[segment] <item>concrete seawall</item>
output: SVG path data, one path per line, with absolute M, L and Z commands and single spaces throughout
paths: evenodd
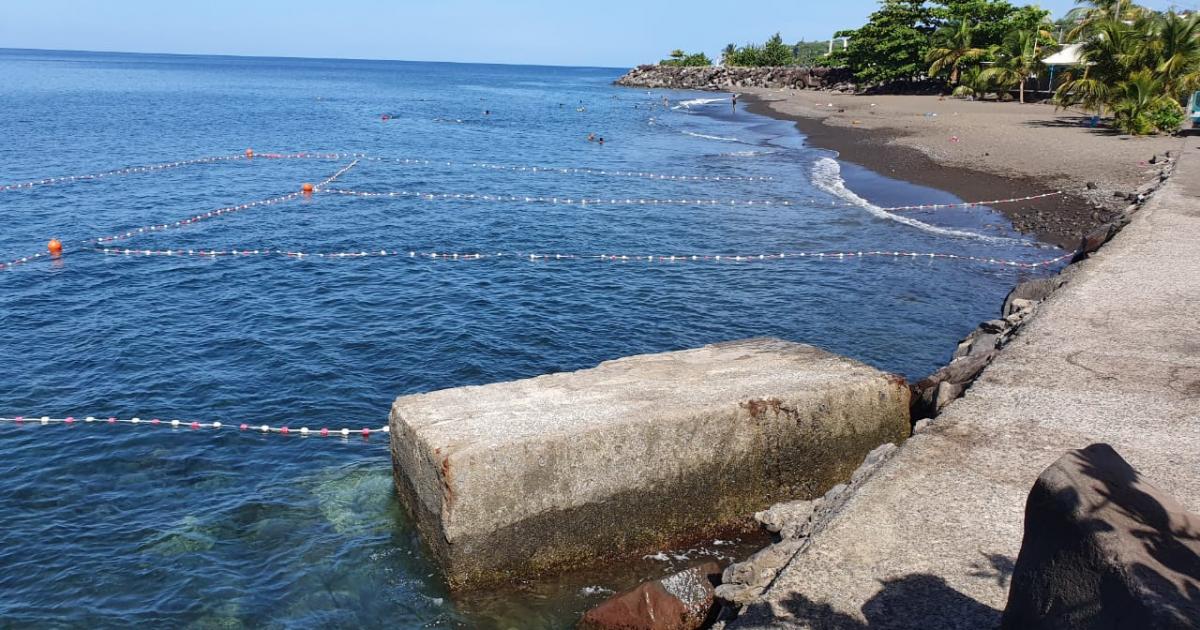
M 811 347 L 768 338 L 707 346 L 693 350 L 622 358 L 588 370 L 401 397 L 393 404 L 390 421 L 394 472 L 398 493 L 453 588 L 473 588 L 591 563 L 600 559 L 647 552 L 746 522 L 752 513 L 780 500 L 816 497 L 846 479 L 869 451 L 883 442 L 901 443 L 910 432 L 908 387 L 902 379 Z
M 1106 246 L 1076 266 L 967 392 L 915 435 L 873 475 L 785 567 L 761 599 L 750 603 L 731 628 L 985 628 L 998 627 L 1023 533 L 1026 499 L 1039 474 L 1065 452 L 1099 442 L 1110 444 L 1147 478 L 1193 512 L 1200 510 L 1200 344 L 1195 339 L 1200 307 L 1200 153 L 1186 149 L 1173 176 Z

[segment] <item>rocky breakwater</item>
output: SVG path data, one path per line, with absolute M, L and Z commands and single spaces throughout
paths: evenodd
M 854 90 L 850 75 L 845 69 L 794 67 L 753 67 L 640 65 L 616 80 L 615 84 L 627 87 L 728 91 L 740 88 L 772 88 Z
M 602 560 L 642 554 L 751 525 L 751 514 L 779 501 L 817 498 L 850 477 L 863 458 L 881 443 L 901 443 L 910 433 L 910 391 L 903 379 L 809 346 L 772 339 L 754 339 L 677 352 L 629 357 L 603 363 L 596 368 L 523 380 L 400 397 L 393 405 L 390 420 L 394 475 L 398 493 L 452 588 L 464 589 L 517 580 Z

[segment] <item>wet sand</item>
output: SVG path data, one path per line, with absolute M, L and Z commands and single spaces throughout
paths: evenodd
M 948 191 L 968 201 L 1016 197 L 1060 190 L 1067 194 L 1042 200 L 996 206 L 1021 231 L 1067 249 L 1075 249 L 1082 234 L 1111 219 L 1126 203 L 1114 193 L 1134 191 L 1138 186 L 1157 177 L 1158 167 L 1148 162 L 1153 156 L 1183 149 L 1183 139 L 1174 137 L 1137 138 L 1088 127 L 1086 118 L 1079 112 L 1055 109 L 1052 105 L 969 101 L 928 96 L 888 95 L 851 95 L 812 91 L 747 89 L 740 98 L 751 112 L 794 121 L 810 145 L 839 152 L 839 158 L 888 176 Z

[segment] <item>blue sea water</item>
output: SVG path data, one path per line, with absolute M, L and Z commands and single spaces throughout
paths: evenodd
M 65 257 L 0 270 L 0 416 L 131 416 L 314 427 L 381 426 L 396 395 L 588 367 L 607 359 L 765 334 L 810 343 L 915 379 L 946 361 L 956 339 L 995 313 L 1004 292 L 1030 272 L 951 260 L 894 258 L 741 262 L 611 262 L 503 257 L 470 261 L 399 257 L 322 260 L 257 256 L 211 259 L 103 255 L 79 241 L 295 191 L 302 182 L 319 182 L 351 161 L 347 159 L 237 160 L 0 192 L 0 262 L 42 251 L 51 236 L 68 243 Z M 611 85 L 619 69 L 15 51 L 0 51 L 0 184 L 213 155 L 306 151 L 348 152 L 432 161 L 428 164 L 362 161 L 336 183 L 345 189 L 526 196 L 792 201 L 793 205 L 578 205 L 317 195 L 141 236 L 114 246 L 138 249 L 249 249 L 663 255 L 895 249 L 1024 260 L 1046 259 L 1061 253 L 1023 240 L 999 214 L 985 208 L 916 214 L 919 224 L 884 213 L 877 206 L 957 201 L 949 194 L 880 177 L 806 145 L 791 124 L 734 111 L 719 95 L 623 89 Z M 0 425 L 0 627 L 565 627 L 609 589 L 629 583 L 627 574 L 531 586 L 455 600 L 445 592 L 393 496 L 385 436 L 345 440 L 101 425 Z M 477 162 L 720 177 L 770 177 L 770 181 L 664 179 L 479 168 Z

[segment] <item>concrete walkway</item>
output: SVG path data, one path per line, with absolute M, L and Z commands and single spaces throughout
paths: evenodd
M 930 427 L 913 438 L 866 484 L 803 553 L 792 560 L 760 602 L 753 603 L 732 627 L 899 628 L 996 628 L 1007 599 L 1009 576 L 1021 544 L 1025 498 L 1040 472 L 1067 450 L 1107 441 L 1154 484 L 1178 498 L 1189 510 L 1200 513 L 1200 140 L 1191 137 L 1174 177 L 1136 216 L 1131 224 L 1090 260 L 1070 272 L 1070 282 L 1040 306 L 1038 313 L 961 400 L 952 403 Z

